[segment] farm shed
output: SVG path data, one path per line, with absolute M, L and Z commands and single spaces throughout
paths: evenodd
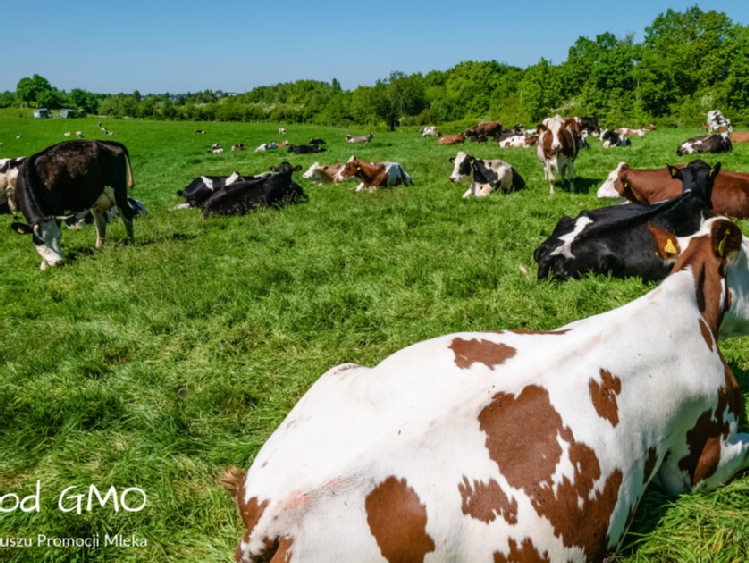
M 49 110 L 45 108 L 34 109 L 34 117 L 37 118 L 48 118 L 50 117 L 49 112 Z
M 65 109 L 61 109 L 59 114 L 61 118 L 74 118 L 75 116 L 75 110 L 66 108 Z

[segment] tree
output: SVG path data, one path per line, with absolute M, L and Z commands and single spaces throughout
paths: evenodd
M 21 78 L 18 83 L 16 91 L 17 98 L 21 102 L 29 103 L 34 102 L 39 102 L 40 96 L 44 96 L 45 93 L 53 89 L 53 88 L 47 79 L 36 74 L 34 74 L 31 78 L 27 77 Z

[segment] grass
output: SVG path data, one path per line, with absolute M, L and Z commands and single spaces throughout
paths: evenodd
M 317 136 L 328 140 L 328 152 L 318 156 L 252 152 L 254 146 L 279 138 L 276 123 L 202 123 L 105 120 L 105 126 L 130 149 L 136 185 L 133 195 L 145 203 L 150 214 L 135 221 L 136 244 L 127 247 L 122 223 L 110 225 L 105 248 L 95 251 L 92 228 L 64 232 L 62 244 L 68 264 L 42 273 L 30 241 L 10 231 L 11 217 L 0 215 L 0 494 L 29 496 L 41 482 L 41 511 L 0 514 L 0 538 L 100 538 L 101 547 L 0 549 L 0 561 L 230 561 L 243 530 L 237 510 L 215 480 L 226 465 L 246 466 L 293 405 L 325 370 L 343 361 L 373 365 L 399 349 L 420 340 L 458 330 L 512 328 L 547 329 L 627 303 L 652 288 L 636 279 L 618 280 L 596 275 L 563 283 L 537 282 L 532 254 L 562 215 L 609 204 L 596 198 L 597 187 L 621 159 L 641 168 L 689 161 L 674 154 L 677 144 L 700 130 L 656 130 L 623 149 L 604 150 L 596 139 L 576 164 L 580 194 L 560 190 L 551 198 L 534 150 L 498 148 L 494 145 L 438 146 L 413 130 L 377 131 L 371 145 L 346 145 L 344 135 L 370 131 L 290 125 L 288 139 L 299 144 Z M 739 561 L 749 550 L 749 478 L 743 476 L 715 492 L 669 499 L 654 489 L 643 500 L 620 558 L 624 561 Z M 285 159 L 307 168 L 312 162 L 339 163 L 353 154 L 365 160 L 400 160 L 417 185 L 357 194 L 349 186 L 312 186 L 296 174 L 310 198 L 306 203 L 240 217 L 204 219 L 198 210 L 171 210 L 181 199 L 174 194 L 195 176 L 261 172 Z M 524 191 L 472 201 L 460 199 L 467 186 L 449 183 L 450 158 L 461 148 L 483 158 L 501 158 L 515 165 L 529 185 Z M 6 118 L 0 122 L 0 158 L 30 154 L 64 139 L 63 132 L 81 130 L 87 138 L 102 138 L 94 120 L 43 120 Z M 78 514 L 61 512 L 56 505 L 61 491 L 75 484 L 82 493 L 92 484 L 102 491 L 138 487 L 147 493 L 148 505 L 140 512 L 115 511 L 111 503 Z M 746 390 L 749 362 L 745 338 L 723 342 L 722 351 Z M 733 153 L 705 158 L 710 163 L 720 160 L 725 170 L 749 171 L 748 146 L 736 145 Z M 146 539 L 146 547 L 103 546 L 105 534 Z M 209 154 L 209 145 L 247 144 L 248 152 Z

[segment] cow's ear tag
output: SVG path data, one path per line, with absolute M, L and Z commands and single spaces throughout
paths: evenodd
M 673 167 L 669 167 L 669 168 L 672 178 L 674 178 L 676 177 L 677 169 Z
M 668 238 L 664 246 L 664 252 L 670 254 L 677 254 L 677 250 L 671 238 Z
M 722 240 L 719 242 L 718 247 L 718 253 L 720 257 L 723 257 L 725 253 L 725 244 L 727 239 L 730 235 L 732 230 L 728 229 L 727 228 L 724 232 Z

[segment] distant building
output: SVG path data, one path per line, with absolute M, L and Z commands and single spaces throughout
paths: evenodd
M 39 108 L 34 110 L 34 118 L 45 119 L 50 117 L 49 112 L 49 110 L 45 108 Z
M 59 114 L 61 118 L 74 118 L 75 116 L 75 110 L 71 109 L 61 109 Z

